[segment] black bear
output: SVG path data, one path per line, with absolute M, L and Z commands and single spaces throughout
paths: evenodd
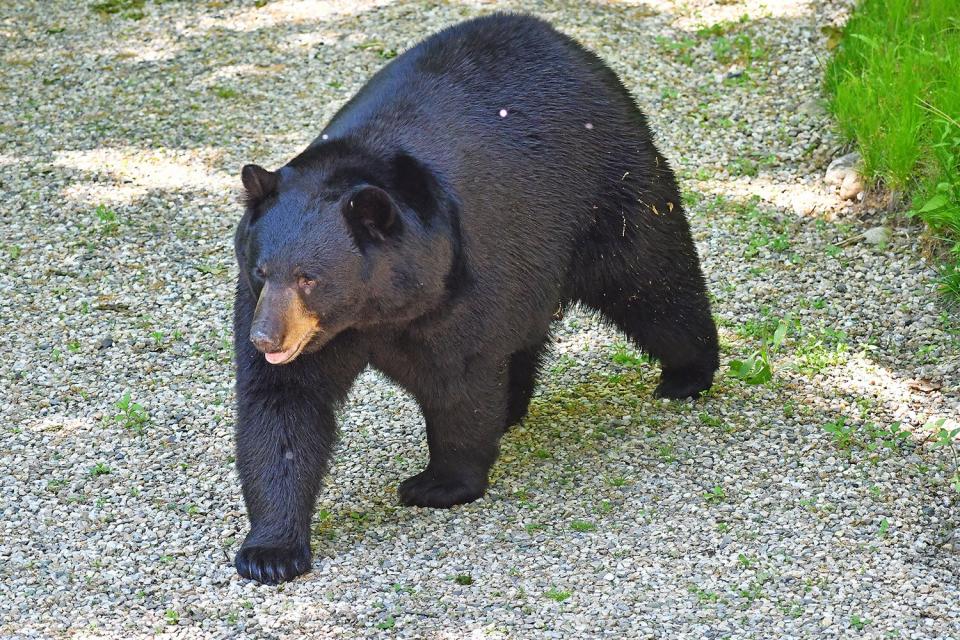
M 249 164 L 241 170 L 247 206 L 234 238 L 239 269 L 234 318 L 237 384 L 236 462 L 252 528 L 235 559 L 239 574 L 267 584 L 288 580 L 310 569 L 310 517 L 336 436 L 335 412 L 357 376 L 369 363 L 411 393 L 423 410 L 430 456 L 426 469 L 399 484 L 399 500 L 406 505 L 445 508 L 481 497 L 504 430 L 525 416 L 557 309 L 578 302 L 603 314 L 663 367 L 656 395 L 668 398 L 694 397 L 710 387 L 718 362 L 718 342 L 703 278 L 673 173 L 654 145 L 646 120 L 618 78 L 599 58 L 536 17 L 498 14 L 464 22 L 435 34 L 387 64 L 334 117 L 318 138 L 277 172 Z

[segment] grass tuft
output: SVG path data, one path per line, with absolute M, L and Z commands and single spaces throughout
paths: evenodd
M 863 0 L 845 27 L 837 51 L 826 69 L 825 86 L 831 97 L 830 106 L 842 134 L 856 143 L 862 156 L 865 176 L 893 189 L 908 192 L 914 201 L 911 214 L 925 221 L 938 245 L 943 247 L 942 291 L 960 301 L 960 81 L 960 17 L 956 0 Z

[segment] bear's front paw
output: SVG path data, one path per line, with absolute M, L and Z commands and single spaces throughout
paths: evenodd
M 484 493 L 486 487 L 485 482 L 470 481 L 459 477 L 436 474 L 428 469 L 407 479 L 400 484 L 398 491 L 401 504 L 408 506 L 414 506 L 438 508 L 448 508 L 458 504 L 469 503 L 481 497 Z
M 309 571 L 311 567 L 310 551 L 308 546 L 256 545 L 244 546 L 236 554 L 235 565 L 239 575 L 244 578 L 251 579 L 264 584 L 276 584 L 290 580 Z

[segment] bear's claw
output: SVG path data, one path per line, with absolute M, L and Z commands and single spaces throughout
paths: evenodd
M 296 577 L 309 571 L 311 567 L 310 548 L 304 549 L 296 547 L 272 546 L 250 546 L 241 548 L 235 559 L 235 566 L 240 576 L 249 579 L 265 584 L 271 585 L 291 580 Z

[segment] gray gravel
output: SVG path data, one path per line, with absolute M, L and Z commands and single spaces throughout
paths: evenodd
M 919 231 L 879 203 L 846 201 L 823 178 L 828 163 L 845 152 L 818 99 L 820 64 L 827 54 L 823 27 L 843 23 L 849 2 L 657 1 L 644 5 L 573 2 L 524 3 L 600 53 L 633 90 L 678 170 L 720 320 L 725 363 L 757 350 L 763 328 L 789 316 L 792 333 L 772 358 L 774 382 L 752 387 L 724 374 L 709 397 L 695 404 L 653 401 L 657 369 L 634 359 L 618 335 L 581 312 L 564 319 L 530 418 L 506 437 L 489 494 L 478 503 L 443 511 L 398 508 L 394 488 L 427 459 L 421 419 L 412 400 L 373 372 L 363 374 L 343 415 L 343 442 L 317 506 L 314 573 L 280 588 L 238 580 L 230 562 L 247 526 L 232 460 L 232 381 L 229 319 L 234 273 L 230 243 L 241 164 L 252 160 L 273 168 L 292 156 L 389 55 L 439 27 L 494 8 L 493 3 L 267 2 L 145 3 L 143 20 L 94 14 L 85 3 L 14 0 L 0 8 L 0 167 L 4 212 L 0 217 L 0 342 L 6 354 L 0 378 L 0 637 L 177 637 L 672 638 L 960 638 L 960 519 L 949 451 L 930 446 L 932 420 L 956 425 L 960 409 L 960 329 L 937 297 Z M 897 421 L 912 434 L 894 447 L 883 447 L 881 431 Z M 144 408 L 117 420 L 115 403 L 126 393 Z M 864 230 L 890 226 L 889 241 L 864 242 Z M 843 433 L 833 436 L 823 426 L 840 421 Z

